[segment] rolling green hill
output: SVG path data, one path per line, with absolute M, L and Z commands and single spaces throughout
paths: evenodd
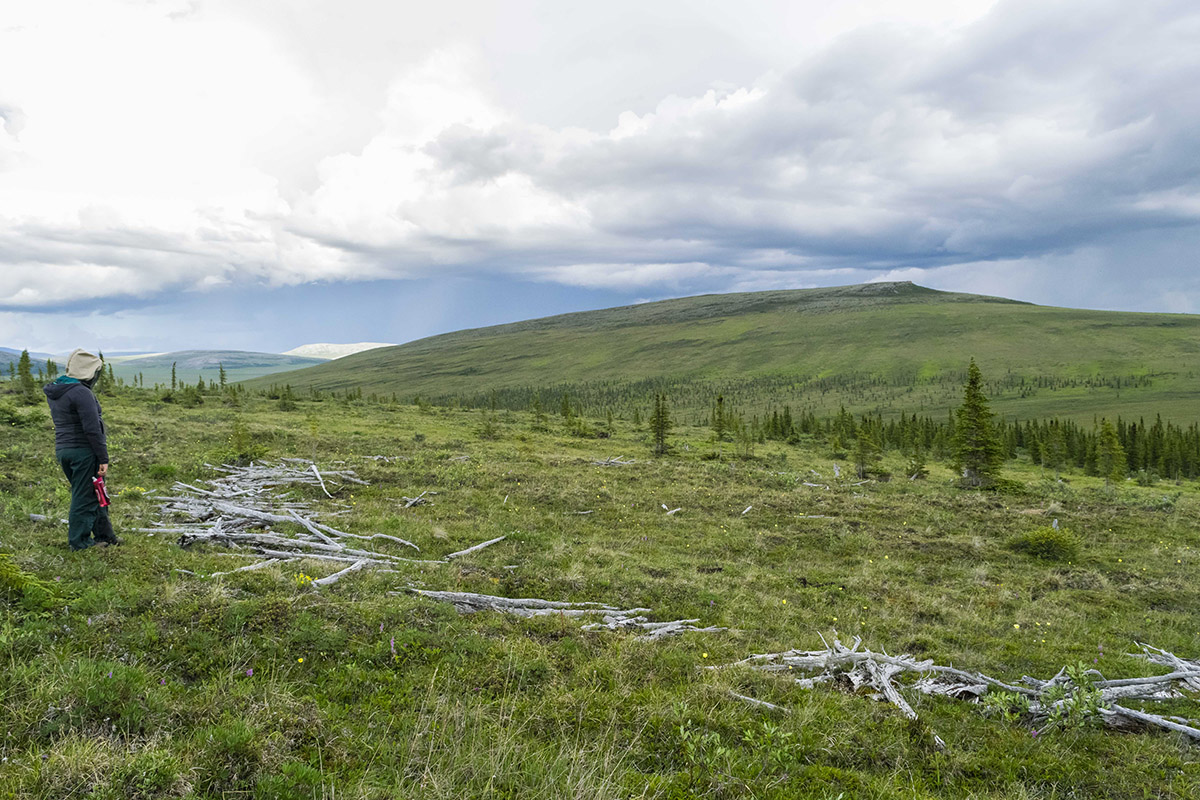
M 967 363 L 973 356 L 984 371 L 995 410 L 1010 418 L 1061 416 L 1090 421 L 1093 415 L 1154 416 L 1185 422 L 1200 418 L 1200 316 L 1097 311 L 1044 307 L 998 298 L 936 291 L 904 282 L 805 290 L 702 296 L 558 316 L 441 335 L 247 383 L 251 389 L 286 383 L 296 389 L 347 390 L 449 401 L 526 409 L 538 392 L 549 408 L 565 390 L 587 411 L 622 414 L 644 406 L 653 390 L 667 391 L 676 410 L 700 414 L 718 393 L 746 412 L 782 404 L 826 414 L 843 405 L 854 412 L 943 414 L 958 402 Z
M 201 376 L 207 382 L 217 381 L 221 367 L 225 369 L 227 380 L 232 382 L 325 363 L 324 359 L 244 351 L 192 350 L 142 356 L 110 359 L 115 375 L 127 382 L 132 382 L 140 375 L 146 386 L 157 384 L 170 385 L 172 365 L 175 365 L 177 380 L 194 385 Z

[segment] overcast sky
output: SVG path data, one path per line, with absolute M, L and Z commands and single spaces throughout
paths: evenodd
M 1065 306 L 1199 313 L 1200 293 L 1200 5 L 1193 0 L 723 0 L 505 0 L 443 0 L 437 4 L 376 0 L 42 0 L 4 5 L 0 26 L 0 345 L 58 352 L 81 344 L 106 350 L 224 348 L 281 351 L 307 342 L 402 341 L 449 330 L 672 296 L 897 280 Z

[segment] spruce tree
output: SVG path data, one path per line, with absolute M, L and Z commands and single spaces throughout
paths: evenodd
M 993 416 L 982 390 L 982 373 L 972 358 L 968 371 L 968 379 L 964 392 L 964 400 L 954 416 L 953 449 L 953 468 L 961 475 L 963 484 L 974 487 L 989 485 L 998 473 L 1004 458 L 1004 447 L 994 427 Z
M 546 429 L 544 412 L 540 393 L 535 393 L 533 397 L 533 430 L 544 430 Z
M 879 464 L 881 460 L 881 447 L 871 426 L 864 424 L 859 426 L 855 440 L 855 445 L 853 453 L 856 473 L 859 478 L 865 479 Z
M 711 424 L 714 440 L 719 444 L 727 439 L 727 433 L 729 425 L 728 413 L 725 409 L 724 399 L 722 395 L 717 396 L 711 415 Z
M 1067 443 L 1061 427 L 1056 422 L 1051 424 L 1047 440 L 1042 449 L 1042 464 L 1054 470 L 1056 477 L 1060 475 L 1068 456 Z
M 653 452 L 657 455 L 665 455 L 669 450 L 667 439 L 671 424 L 669 411 L 665 394 L 657 393 L 655 397 L 653 414 L 650 420 L 650 427 L 653 438 Z
M 17 366 L 17 377 L 22 398 L 22 402 L 28 405 L 32 405 L 38 402 L 36 383 L 33 376 L 31 360 L 27 349 L 22 351 Z
M 1121 481 L 1126 477 L 1127 469 L 1126 455 L 1115 428 L 1107 419 L 1102 419 L 1096 447 L 1097 459 L 1097 473 L 1105 478 L 1106 482 Z

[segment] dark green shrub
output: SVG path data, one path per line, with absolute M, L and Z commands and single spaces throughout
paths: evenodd
M 261 776 L 256 787 L 254 797 L 264 800 L 307 800 L 323 796 L 321 774 L 317 769 L 300 762 L 284 763 L 278 774 Z
M 1010 543 L 1012 549 L 1040 559 L 1052 561 L 1065 561 L 1077 558 L 1080 551 L 1080 542 L 1077 536 L 1064 529 L 1047 526 L 1043 526 L 1014 537 Z
M 164 712 L 162 698 L 152 690 L 151 678 L 139 668 L 115 662 L 78 658 L 65 667 L 59 683 L 55 688 L 51 707 L 38 723 L 39 736 L 43 742 L 55 741 L 68 734 L 100 729 L 106 732 L 123 736 L 142 736 L 161 723 Z
M 242 720 L 230 720 L 227 724 L 210 726 L 197 731 L 194 738 L 199 751 L 196 788 L 202 794 L 218 797 L 233 793 L 245 794 L 253 790 L 258 780 L 262 760 L 261 745 L 257 732 Z
M 178 474 L 178 467 L 172 464 L 152 464 L 147 469 L 147 477 L 154 480 L 174 480 Z
M 46 422 L 46 415 L 42 413 L 40 409 L 30 409 L 22 411 L 6 403 L 0 403 L 0 425 L 12 427 L 30 427 Z
M 143 750 L 117 771 L 113 782 L 121 797 L 127 800 L 138 800 L 168 796 L 176 793 L 180 780 L 182 768 L 177 757 L 172 753 L 162 750 Z

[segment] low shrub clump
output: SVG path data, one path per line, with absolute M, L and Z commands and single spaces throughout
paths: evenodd
M 1052 561 L 1066 561 L 1076 559 L 1080 551 L 1080 542 L 1078 537 L 1065 529 L 1048 526 L 1043 526 L 1016 536 L 1010 543 L 1012 549 L 1040 559 Z
M 10 554 L 0 552 L 0 596 L 10 600 L 20 600 L 26 607 L 34 610 L 48 608 L 55 601 L 55 594 L 51 585 L 36 576 L 21 569 L 13 560 Z

